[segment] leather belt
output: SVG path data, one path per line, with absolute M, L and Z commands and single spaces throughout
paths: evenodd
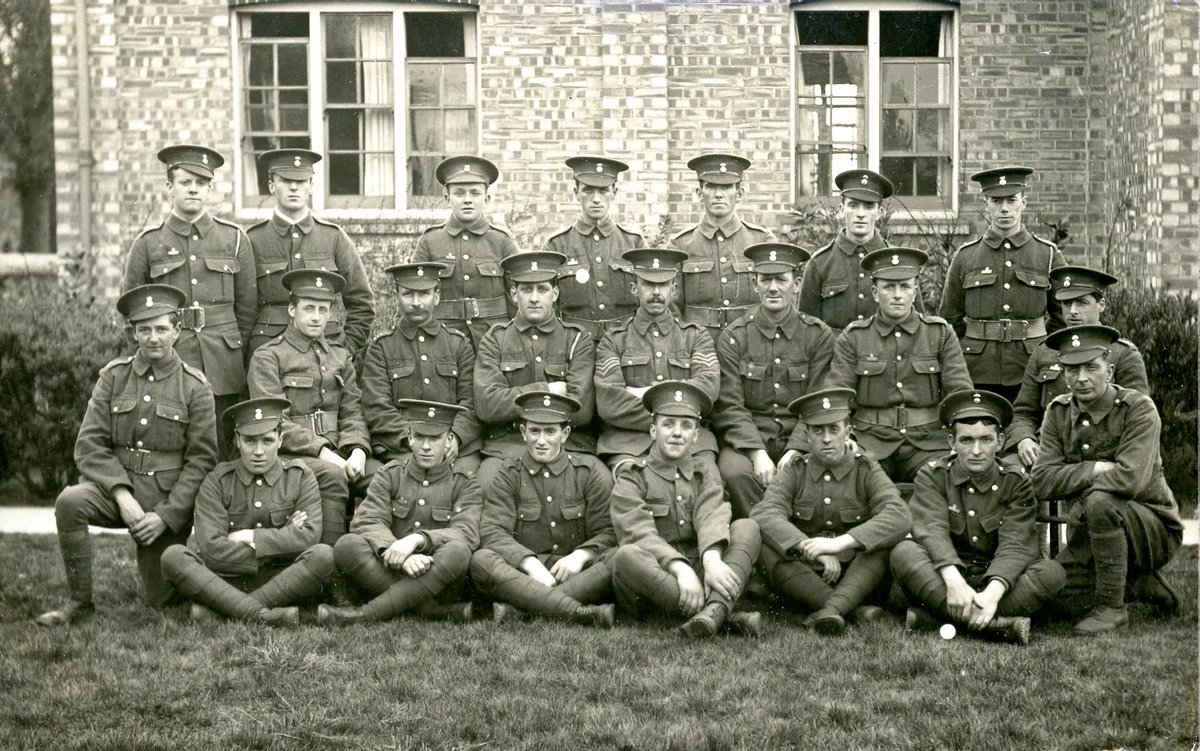
M 1019 341 L 1033 338 L 1044 337 L 1047 333 L 1044 316 L 1034 319 L 1002 319 L 988 320 L 966 319 L 965 336 L 973 338 L 1000 342 Z
M 119 462 L 127 471 L 144 476 L 153 476 L 155 472 L 181 469 L 184 465 L 183 453 L 179 452 L 156 451 L 129 447 L 114 447 L 114 451 Z
M 859 407 L 855 409 L 853 416 L 855 421 L 875 425 L 897 428 L 904 428 L 925 425 L 939 421 L 937 406 L 911 408 L 900 406 L 889 408 L 879 408 Z
M 712 328 L 724 327 L 738 318 L 750 307 L 749 305 L 720 307 L 713 307 L 693 305 L 685 305 L 683 309 L 683 319 L 689 322 L 698 323 L 704 326 Z
M 198 332 L 207 326 L 229 323 L 236 323 L 236 317 L 233 304 L 229 303 L 201 306 L 193 303 L 193 305 L 179 309 L 180 322 L 183 328 Z
M 312 432 L 318 435 L 323 435 L 336 431 L 337 417 L 336 413 L 330 413 L 323 410 L 319 410 L 308 414 L 290 415 L 289 420 L 294 423 L 301 424 L 310 428 Z M 328 416 L 330 423 L 327 427 L 326 420 Z
M 440 301 L 436 307 L 436 313 L 439 318 L 447 319 L 470 320 L 480 318 L 507 317 L 507 311 L 504 297 L 494 297 L 490 298 L 463 298 Z
M 268 325 L 285 325 L 291 322 L 291 316 L 288 310 L 288 304 L 269 304 L 260 306 L 256 323 Z

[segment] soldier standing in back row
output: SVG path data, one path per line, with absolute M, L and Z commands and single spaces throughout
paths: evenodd
M 743 174 L 752 163 L 743 157 L 725 154 L 704 154 L 689 161 L 687 166 L 696 172 L 699 180 L 696 195 L 704 210 L 701 221 L 677 234 L 671 240 L 672 245 L 688 253 L 688 260 L 683 264 L 680 297 L 682 321 L 703 325 L 714 339 L 725 326 L 740 317 L 748 307 L 758 302 L 750 262 L 742 258 L 742 252 L 751 245 L 775 239 L 770 230 L 743 220 L 735 211 L 744 194 Z
M 1026 204 L 1026 178 L 1034 171 L 1027 167 L 1003 167 L 975 173 L 970 179 L 981 184 L 988 228 L 981 237 L 960 247 L 947 270 L 939 313 L 956 329 L 974 386 L 996 392 L 1011 402 L 1016 400 L 1028 356 L 1047 334 L 1063 326 L 1061 316 L 1051 291 L 1050 272 L 1065 262 L 1054 244 L 1030 234 L 1020 220 Z
M 214 394 L 216 412 L 220 414 L 239 399 L 245 388 L 243 345 L 253 325 L 255 310 L 255 269 L 251 243 L 238 225 L 214 217 L 206 211 L 205 200 L 210 196 L 214 171 L 225 162 L 219 153 L 201 146 L 180 145 L 163 148 L 157 158 L 167 166 L 167 187 L 173 208 L 164 223 L 142 233 L 134 242 L 127 259 L 122 286 L 123 292 L 147 283 L 169 284 L 185 292 L 185 301 L 179 312 L 181 330 L 175 347 L 183 361 L 205 373 Z M 226 459 L 236 453 L 226 431 L 219 429 L 217 436 L 220 456 Z
M 510 314 L 501 264 L 502 259 L 517 252 L 516 246 L 506 231 L 491 224 L 487 216 L 487 206 L 491 199 L 488 187 L 499 178 L 499 169 L 491 162 L 478 156 L 451 156 L 438 164 L 435 173 L 444 190 L 451 216 L 444 224 L 426 230 L 419 239 L 412 261 L 444 263 L 447 267 L 441 274 L 443 296 L 436 309 L 438 318 L 448 326 L 470 336 L 476 349 L 490 326 L 507 320 Z
M 628 164 L 602 157 L 578 156 L 565 161 L 574 173 L 574 195 L 581 207 L 580 215 L 573 224 L 550 236 L 543 249 L 564 254 L 567 260 L 560 270 L 560 297 L 558 305 L 563 320 L 587 328 L 596 341 L 615 324 L 636 311 L 637 301 L 629 292 L 629 265 L 620 257 L 624 251 L 646 245 L 643 238 L 636 228 L 617 223 L 612 213 L 612 202 L 616 196 L 618 175 L 628 169 Z
M 288 292 L 282 284 L 282 275 L 290 270 L 311 269 L 336 272 L 346 281 L 340 297 L 345 309 L 344 320 L 331 316 L 324 335 L 330 342 L 341 345 L 356 356 L 365 345 L 375 316 L 373 295 L 359 255 L 349 237 L 339 226 L 313 216 L 308 204 L 313 185 L 313 165 L 321 160 L 321 155 L 304 149 L 279 149 L 261 154 L 258 161 L 267 167 L 270 190 L 277 204 L 271 218 L 250 228 L 247 233 L 254 248 L 258 282 L 258 317 L 250 338 L 249 353 L 283 332 L 291 321 Z

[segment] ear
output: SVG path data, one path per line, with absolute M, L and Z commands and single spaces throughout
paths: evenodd
M 564 441 L 568 439 L 570 435 L 571 431 L 570 425 L 564 425 L 562 429 L 563 439 Z
M 1106 299 L 1102 296 L 1098 296 L 1097 301 L 1097 308 L 1099 313 L 1103 313 L 1106 309 Z
M 736 198 L 739 200 L 744 197 L 745 192 L 745 188 L 743 183 L 739 182 L 736 186 L 735 193 Z
M 551 289 L 551 294 L 550 296 L 552 301 L 558 301 L 560 294 L 560 289 L 558 285 L 554 284 Z

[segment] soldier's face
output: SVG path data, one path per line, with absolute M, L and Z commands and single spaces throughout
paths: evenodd
M 399 304 L 403 318 L 413 324 L 420 325 L 431 319 L 434 310 L 439 301 L 440 295 L 437 288 L 426 290 L 414 290 L 400 287 L 399 294 Z
M 566 441 L 570 434 L 570 427 L 563 424 L 532 422 L 524 422 L 519 426 L 530 456 L 538 463 L 549 464 L 556 460 L 561 453 Z
M 177 168 L 172 171 L 171 177 L 167 182 L 167 191 L 174 212 L 182 217 L 187 218 L 197 216 L 204 210 L 206 202 L 211 192 L 212 183 L 211 179 L 194 174 L 182 168 Z
M 999 231 L 1008 232 L 1017 229 L 1021 223 L 1021 216 L 1026 204 L 1026 199 L 1023 192 L 1013 196 L 999 197 L 984 196 L 984 211 L 989 224 Z
M 296 213 L 306 209 L 312 190 L 312 178 L 300 180 L 285 178 L 274 173 L 268 185 L 270 193 L 274 196 L 278 207 L 286 213 Z
M 995 460 L 995 456 L 1004 442 L 1004 435 L 996 423 L 990 420 L 980 420 L 972 422 L 957 422 L 953 427 L 952 436 L 948 439 L 950 447 L 964 468 L 973 476 L 980 476 L 988 472 Z
M 548 281 L 542 282 L 524 282 L 514 285 L 510 293 L 520 316 L 527 321 L 534 324 L 539 324 L 547 321 L 554 315 L 554 302 L 558 299 L 559 293 L 558 287 Z
M 639 305 L 649 316 L 656 317 L 662 315 L 669 307 L 673 301 L 676 293 L 676 284 L 675 280 L 667 282 L 653 282 L 638 277 L 631 286 L 631 292 L 638 299 Z
M 446 456 L 451 444 L 451 434 L 448 430 L 443 432 L 434 434 L 427 434 L 422 432 L 410 431 L 409 443 L 415 462 L 423 469 L 430 469 L 442 463 Z
M 1091 293 L 1083 296 L 1067 300 L 1061 302 L 1063 316 L 1068 326 L 1085 325 L 1094 325 L 1100 323 L 1100 316 L 1105 308 L 1105 300 Z
M 594 222 L 601 220 L 608 216 L 612 202 L 617 192 L 616 184 L 600 187 L 576 183 L 574 190 L 575 197 L 580 204 L 583 215 Z
M 293 303 L 289 304 L 289 313 L 292 319 L 292 325 L 308 338 L 315 339 L 323 335 L 331 310 L 331 305 L 329 301 L 304 298 L 299 298 Z
M 672 461 L 679 460 L 690 453 L 697 437 L 699 428 L 698 421 L 691 417 L 664 415 L 655 415 L 650 431 L 651 435 L 662 455 Z
M 917 290 L 917 281 L 915 277 L 900 280 L 877 279 L 872 286 L 874 299 L 878 305 L 880 316 L 889 321 L 899 321 L 907 318 L 912 311 Z
M 281 431 L 277 429 L 258 435 L 245 435 L 235 432 L 236 444 L 239 451 L 241 464 L 252 474 L 263 474 L 276 462 L 281 443 Z
M 732 214 L 743 195 L 744 190 L 741 183 L 729 184 L 718 184 L 706 182 L 701 182 L 695 193 L 700 201 L 704 211 L 711 219 L 720 220 Z
M 134 338 L 143 357 L 152 362 L 160 362 L 168 358 L 180 332 L 180 325 L 169 313 L 155 318 L 138 321 L 133 325 Z
M 859 242 L 867 241 L 874 235 L 877 223 L 882 215 L 882 204 L 878 202 L 872 202 L 849 197 L 843 198 L 839 208 L 839 212 L 843 227 L 848 237 Z
M 1077 400 L 1081 403 L 1086 404 L 1098 399 L 1106 393 L 1113 376 L 1113 367 L 1106 356 L 1100 356 L 1090 361 L 1079 365 L 1068 364 L 1063 366 L 1063 374 L 1069 389 Z
M 796 273 L 789 271 L 775 274 L 755 274 L 755 285 L 763 309 L 773 312 L 783 312 L 796 301 L 797 285 Z
M 841 420 L 835 423 L 819 425 L 807 424 L 813 453 L 823 463 L 830 466 L 840 461 L 846 453 L 849 434 L 849 424 L 847 420 Z
M 484 183 L 452 184 L 444 193 L 450 207 L 452 216 L 461 224 L 472 224 L 481 217 L 491 197 Z

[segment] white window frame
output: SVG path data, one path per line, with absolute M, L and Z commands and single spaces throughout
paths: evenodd
M 797 148 L 800 123 L 798 122 L 796 65 L 799 44 L 796 11 L 855 11 L 868 13 L 867 76 L 866 94 L 867 168 L 879 172 L 882 147 L 882 105 L 880 100 L 881 80 L 879 13 L 893 11 L 931 11 L 950 12 L 952 19 L 951 82 L 950 100 L 951 162 L 948 208 L 903 208 L 895 218 L 902 224 L 910 218 L 914 220 L 949 220 L 958 217 L 960 198 L 959 153 L 959 74 L 960 8 L 958 3 L 912 0 L 810 0 L 789 7 L 790 27 L 790 166 L 792 178 L 790 192 L 792 202 L 818 200 L 820 196 L 804 197 L 798 195 L 795 176 L 798 168 Z M 889 200 L 895 208 L 897 198 Z
M 394 169 L 396 206 L 392 208 L 365 208 L 327 207 L 328 186 L 324 159 L 314 166 L 312 209 L 331 219 L 356 220 L 400 219 L 439 219 L 446 213 L 443 208 L 409 208 L 407 191 L 408 123 L 409 118 L 407 68 L 405 21 L 406 13 L 446 13 L 471 16 L 476 54 L 475 97 L 476 106 L 475 137 L 477 144 L 482 144 L 482 96 L 479 15 L 475 6 L 438 4 L 337 2 L 333 3 L 276 3 L 231 9 L 230 24 L 234 147 L 233 164 L 233 199 L 236 216 L 249 220 L 269 218 L 274 209 L 270 207 L 248 207 L 244 205 L 244 174 L 242 154 L 244 113 L 244 95 L 240 37 L 242 19 L 257 13 L 307 13 L 309 22 L 308 84 L 309 88 L 309 128 L 313 150 L 324 154 L 327 137 L 324 119 L 326 102 L 325 91 L 322 14 L 392 14 L 393 83 L 395 164 Z M 312 54 L 314 43 L 319 53 Z

